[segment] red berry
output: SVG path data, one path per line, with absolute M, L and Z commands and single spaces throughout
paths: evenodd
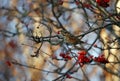
M 75 1 L 75 4 L 78 5 L 80 4 L 79 1 Z
M 60 53 L 59 57 L 60 56 L 64 58 L 65 57 L 65 53 Z
M 109 6 L 108 2 L 111 0 L 96 0 L 97 4 L 102 7 L 106 7 L 105 8 Z
M 103 54 L 99 56 L 94 58 L 94 61 L 101 63 L 105 63 L 103 64 L 108 63 L 110 62 L 106 59 L 105 58 Z
M 79 51 L 78 54 L 85 55 L 88 53 L 84 50 L 83 51 Z
M 73 77 L 71 75 L 67 74 L 66 73 L 66 78 L 72 79 L 71 78 Z
M 97 47 L 97 44 L 92 45 L 95 47 Z
M 104 2 L 108 3 L 109 2 L 111 1 L 109 0 L 104 0 Z
M 10 47 L 14 49 L 15 48 L 17 47 L 17 43 L 13 40 L 12 39 L 9 43 Z
M 60 31 L 58 31 L 57 34 L 60 34 Z
M 6 61 L 6 64 L 10 67 L 12 65 L 10 61 Z
M 70 60 L 72 59 L 70 55 L 69 57 L 68 54 L 65 58 L 65 59 Z
M 60 53 L 60 56 L 66 60 L 71 60 L 73 58 L 67 54 L 69 53 L 64 54 L 66 53 Z
M 89 58 L 92 59 L 93 59 L 93 55 L 90 55 Z
M 100 0 L 96 0 L 97 3 L 100 3 L 102 1 Z

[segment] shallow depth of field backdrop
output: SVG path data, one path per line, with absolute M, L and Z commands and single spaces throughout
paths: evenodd
M 0 0 L 0 81 L 120 81 L 120 0 Z

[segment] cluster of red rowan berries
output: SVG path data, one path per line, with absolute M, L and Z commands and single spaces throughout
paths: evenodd
M 105 8 L 109 6 L 109 4 L 107 4 L 111 1 L 109 0 L 96 0 L 97 4 L 102 7 L 106 7 Z
M 64 57 L 65 62 L 67 60 L 71 60 L 73 58 L 68 54 L 70 53 L 60 53 L 60 55 L 63 59 Z
M 107 4 L 111 1 L 109 0 L 96 0 L 96 2 L 99 6 L 104 7 L 105 7 L 105 8 L 109 6 L 109 4 Z M 91 8 L 91 5 L 89 4 L 84 3 L 83 6 L 83 7 L 87 8 Z M 64 2 L 64 0 L 59 0 L 58 3 L 60 5 L 62 5 Z M 77 5 L 81 4 L 80 3 L 79 0 L 76 0 L 75 3 Z
M 105 64 L 110 62 L 104 57 L 104 54 L 101 54 L 97 57 L 92 56 L 94 55 L 87 55 L 87 52 L 84 50 L 78 52 L 78 58 L 77 56 L 78 61 L 77 59 L 77 64 L 80 64 L 81 68 L 84 64 L 91 63 L 93 61 L 99 63 L 101 63 Z M 72 58 L 69 54 L 71 53 L 60 53 L 60 55 L 59 56 L 63 58 L 64 58 L 65 62 L 67 60 L 71 60 Z
M 105 64 L 110 62 L 104 57 L 104 54 L 101 54 L 97 57 L 92 56 L 94 55 L 88 55 L 88 53 L 84 50 L 82 50 L 77 53 L 78 54 L 77 59 L 78 59 L 76 63 L 80 65 L 82 68 L 85 64 L 90 63 L 93 61 L 97 63 L 100 63 Z M 59 56 L 63 58 L 65 59 L 63 60 L 70 60 L 73 58 L 71 57 L 69 52 L 66 53 L 60 53 Z M 73 77 L 69 74 L 64 75 L 67 76 L 65 77 L 70 79 Z M 95 44 L 95 46 L 96 46 L 96 45 Z
M 87 52 L 83 50 L 83 51 L 78 52 L 79 56 L 78 54 L 78 60 L 77 64 L 78 62 L 81 66 L 81 67 L 86 63 L 90 63 L 92 61 L 93 57 L 92 55 L 88 56 L 86 56 Z
M 94 58 L 95 63 L 96 62 L 103 63 L 105 64 L 110 62 L 106 59 L 105 60 L 104 54 L 102 54 L 100 55 L 99 56 Z

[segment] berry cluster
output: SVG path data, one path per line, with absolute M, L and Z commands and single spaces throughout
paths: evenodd
M 7 60 L 5 63 L 6 63 L 6 65 L 10 67 L 11 65 L 12 67 L 12 63 L 11 62 Z
M 15 49 L 17 47 L 17 43 L 13 40 L 12 40 L 8 43 L 11 48 Z
M 97 57 L 93 57 L 92 55 L 86 56 L 87 52 L 83 50 L 83 51 L 78 52 L 79 56 L 78 54 L 78 60 L 77 65 L 78 63 L 82 66 L 81 67 L 83 67 L 83 65 L 87 63 L 91 63 L 92 61 L 105 64 L 110 62 L 106 59 L 105 58 L 103 54 L 102 54 Z
M 87 52 L 84 50 L 78 52 L 78 58 L 77 56 L 78 59 L 77 64 L 81 64 L 80 65 L 82 68 L 84 64 L 91 63 L 93 61 L 99 63 L 101 63 L 105 64 L 110 62 L 105 58 L 103 54 L 102 54 L 97 57 L 92 56 L 94 55 L 87 55 Z M 63 58 L 64 58 L 65 61 L 73 59 L 72 58 L 69 54 L 71 53 L 68 52 L 66 53 L 60 53 L 59 56 Z
M 70 55 L 69 57 L 69 53 L 60 53 L 60 55 L 63 59 L 64 58 L 65 61 L 70 60 L 72 59 Z
M 79 56 L 78 55 L 78 60 L 77 64 L 78 62 L 81 66 L 81 67 L 86 63 L 90 63 L 92 61 L 93 57 L 92 55 L 90 56 L 86 56 L 87 52 L 83 50 L 83 51 L 78 52 Z
M 99 56 L 94 58 L 94 61 L 100 63 L 104 63 L 105 64 L 110 62 L 106 59 L 105 58 L 103 54 L 102 54 Z
M 110 0 L 96 0 L 97 4 L 102 7 L 106 7 L 105 8 L 109 6 L 109 4 L 108 4 Z

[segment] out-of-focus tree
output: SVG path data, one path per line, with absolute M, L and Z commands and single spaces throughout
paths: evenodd
M 120 56 L 119 52 L 120 46 L 120 8 L 119 3 L 120 5 L 120 0 L 0 0 L 0 41 L 1 39 L 0 46 L 0 81 L 120 81 Z

